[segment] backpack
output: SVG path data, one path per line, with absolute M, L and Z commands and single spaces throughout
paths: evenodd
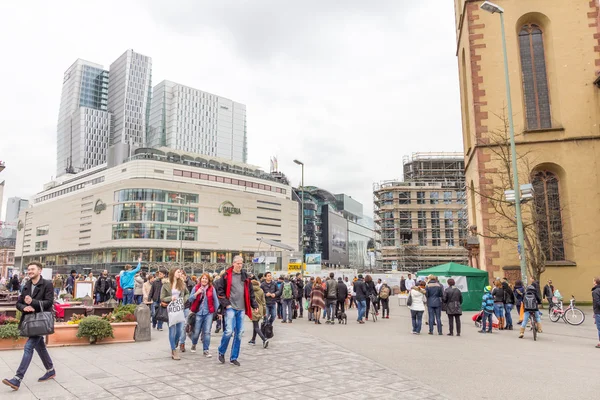
M 291 284 L 291 282 L 286 282 L 283 285 L 282 299 L 292 299 L 293 297 L 293 292 Z
M 538 309 L 538 305 L 537 300 L 535 294 L 531 293 L 526 293 L 523 299 L 524 306 L 525 310 L 536 310 Z
M 334 299 L 332 298 L 337 298 L 337 283 L 332 279 L 331 279 L 327 281 L 327 298 Z
M 382 299 L 389 299 L 390 289 L 386 287 L 384 287 L 380 289 L 380 292 L 379 297 Z

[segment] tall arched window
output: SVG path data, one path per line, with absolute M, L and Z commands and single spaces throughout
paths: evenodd
M 565 255 L 563 237 L 563 231 L 559 191 L 559 182 L 557 177 L 554 173 L 547 171 L 541 171 L 535 173 L 532 180 L 534 191 L 534 209 L 539 242 L 548 261 L 560 261 L 565 259 Z
M 531 130 L 538 129 L 551 128 L 551 117 L 549 93 L 543 39 L 543 33 L 539 26 L 534 24 L 523 25 L 519 33 L 519 40 L 521 64 L 527 129 Z

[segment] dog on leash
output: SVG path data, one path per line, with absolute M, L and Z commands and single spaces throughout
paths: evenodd
M 345 312 L 340 312 L 337 314 L 338 324 L 346 324 L 347 324 L 347 316 Z

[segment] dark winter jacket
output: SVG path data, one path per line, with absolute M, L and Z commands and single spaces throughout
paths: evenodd
M 546 298 L 550 303 L 552 300 L 552 299 L 554 291 L 554 286 L 550 285 L 546 284 L 543 291 L 543 298 Z
M 443 302 L 446 306 L 446 311 L 448 315 L 462 315 L 462 309 L 461 305 L 463 301 L 462 292 L 458 288 L 454 287 L 450 287 L 445 290 L 443 297 Z
M 332 278 L 330 278 L 326 280 L 326 286 L 325 295 L 327 300 L 337 300 L 338 296 L 338 285 L 336 280 Z
M 159 302 L 160 300 L 160 292 L 162 288 L 162 284 L 161 280 L 157 278 L 152 284 L 148 297 L 150 299 L 154 302 Z
M 35 309 L 34 313 L 38 313 L 44 311 L 51 311 L 54 300 L 54 291 L 52 281 L 44 279 L 41 276 L 36 287 L 32 293 L 32 283 L 29 279 L 25 284 L 21 294 L 18 298 L 16 308 L 22 313 L 20 322 L 22 322 L 24 315 L 28 313 L 23 310 L 28 306 L 31 306 Z M 25 296 L 31 296 L 33 300 L 29 305 L 25 303 Z
M 276 298 L 274 297 L 267 296 L 268 293 L 277 294 L 278 291 L 277 286 L 277 282 L 272 280 L 269 284 L 267 281 L 263 281 L 260 286 L 264 293 L 267 307 L 268 306 L 272 306 L 270 305 L 276 304 Z
M 596 285 L 592 290 L 593 310 L 594 314 L 595 314 L 599 315 L 599 316 L 595 318 L 600 318 L 600 289 L 600 285 Z
M 358 279 L 358 280 L 354 282 L 354 291 L 356 295 L 356 301 L 362 301 L 366 300 L 368 294 L 367 289 L 366 283 L 362 279 Z
M 443 286 L 436 280 L 431 280 L 427 285 L 426 289 L 427 305 L 429 308 L 442 307 L 443 291 Z
M 515 286 L 514 289 L 513 293 L 515 297 L 515 301 L 520 304 L 522 302 L 525 291 L 525 288 L 522 286 Z
M 494 303 L 504 303 L 505 297 L 505 293 L 503 288 L 499 288 L 495 287 L 491 292 L 493 297 Z
M 368 282 L 365 281 L 365 283 L 367 291 L 367 295 L 370 296 L 372 295 L 377 296 L 378 293 L 377 292 L 375 284 L 372 280 Z
M 259 308 L 254 296 L 254 291 L 249 277 L 246 271 L 242 269 L 241 274 L 241 278 L 244 283 L 245 309 L 245 314 L 252 320 L 252 309 Z M 217 289 L 218 299 L 225 309 L 230 305 L 230 300 L 229 300 L 231 288 L 231 279 L 233 272 L 233 266 L 227 269 L 226 272 L 222 277 L 222 282 Z
M 310 280 L 304 287 L 304 296 L 306 299 L 310 299 L 313 285 L 314 285 L 314 282 L 310 282 Z
M 514 304 L 515 302 L 515 297 L 513 291 L 507 282 L 503 282 L 502 285 L 503 288 L 505 293 L 505 304 Z
M 337 300 L 340 301 L 345 301 L 348 295 L 348 290 L 346 284 L 342 281 L 338 281 L 337 286 Z
M 302 279 L 303 278 L 296 278 L 295 283 L 296 281 L 297 291 L 296 290 L 297 295 L 296 300 L 301 301 L 303 296 L 304 290 L 304 283 Z
M 94 293 L 104 295 L 108 294 L 112 287 L 111 281 L 109 277 L 100 276 L 97 280 L 95 284 Z

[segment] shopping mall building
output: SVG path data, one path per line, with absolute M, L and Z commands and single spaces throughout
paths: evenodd
M 278 266 L 287 265 L 289 251 L 274 247 L 273 243 L 281 243 L 284 248 L 297 250 L 299 242 L 299 203 L 293 200 L 293 191 L 286 178 L 281 173 L 266 173 L 253 166 L 163 148 L 157 149 L 142 148 L 136 150 L 127 162 L 111 167 L 105 164 L 74 175 L 69 175 L 45 185 L 44 190 L 33 197 L 32 206 L 19 214 L 15 264 L 37 260 L 61 273 L 67 273 L 72 269 L 82 272 L 108 270 L 117 273 L 124 264 L 133 262 L 141 252 L 152 269 L 161 264 L 183 262 L 187 266 L 219 268 L 231 263 L 233 256 L 240 254 L 249 264 L 257 251 L 270 251 L 277 259 Z

